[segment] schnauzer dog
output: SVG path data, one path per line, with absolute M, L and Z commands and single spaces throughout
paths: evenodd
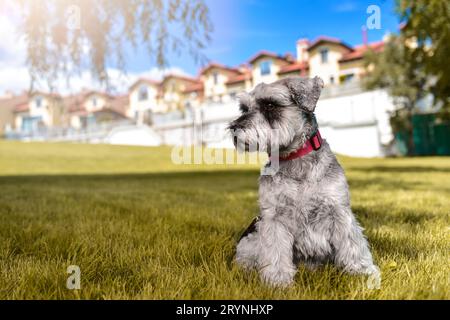
M 229 128 L 236 139 L 234 143 L 238 149 L 249 152 L 249 145 L 258 145 L 259 151 L 267 151 L 270 156 L 274 130 L 278 132 L 277 136 L 279 148 L 279 169 L 274 175 L 261 175 L 259 181 L 259 202 L 260 214 L 243 234 L 237 246 L 236 262 L 247 269 L 256 268 L 265 282 L 272 285 L 285 286 L 292 283 L 299 263 L 303 263 L 307 267 L 313 269 L 330 261 L 347 272 L 354 274 L 379 275 L 379 269 L 374 265 L 371 253 L 362 229 L 351 211 L 348 185 L 343 170 L 326 141 L 320 137 L 314 111 L 323 86 L 323 81 L 318 77 L 313 78 L 291 77 L 268 84 L 259 84 L 249 93 L 242 93 L 239 98 L 242 115 L 229 124 Z

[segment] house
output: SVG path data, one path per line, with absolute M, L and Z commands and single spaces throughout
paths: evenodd
M 148 122 L 150 117 L 154 113 L 162 113 L 166 111 L 160 103 L 158 103 L 158 94 L 160 90 L 160 83 L 156 81 L 149 79 L 144 78 L 140 78 L 131 85 L 128 91 L 129 104 L 125 114 L 128 118 L 133 118 L 136 122 L 141 123 Z
M 64 106 L 67 113 L 65 122 L 71 127 L 77 129 L 86 128 L 100 123 L 109 122 L 125 119 L 128 108 L 128 95 L 119 97 L 115 97 L 103 92 L 97 91 L 87 91 L 79 94 L 69 96 L 64 98 L 63 101 Z
M 15 123 L 15 115 L 14 110 L 17 105 L 21 105 L 28 101 L 28 93 L 23 93 L 17 96 L 7 93 L 6 95 L 0 98 L 0 136 L 13 130 Z
M 209 103 L 214 102 L 219 103 L 223 102 L 227 102 L 230 97 L 229 91 L 227 86 L 227 82 L 231 79 L 235 77 L 243 74 L 243 72 L 237 68 L 233 68 L 217 63 L 210 63 L 200 71 L 200 80 L 203 84 L 203 96 L 205 101 Z
M 14 128 L 23 132 L 31 132 L 46 128 L 63 125 L 62 119 L 63 119 L 64 110 L 61 97 L 57 94 L 38 92 L 34 92 L 25 99 L 19 102 L 13 109 L 14 117 Z
M 251 90 L 252 86 L 252 70 L 247 66 L 245 65 L 240 68 L 241 73 L 240 74 L 230 78 L 226 81 L 227 91 L 230 97 L 230 100 L 234 100 L 239 92 L 247 91 Z
M 183 97 L 184 104 L 186 109 L 198 108 L 204 101 L 204 85 L 201 81 L 197 83 L 193 83 L 189 85 L 186 86 L 182 93 Z
M 365 71 L 363 58 L 365 54 L 368 50 L 372 50 L 375 52 L 379 52 L 383 50 L 384 46 L 384 41 L 377 41 L 377 42 L 355 46 L 352 51 L 342 56 L 339 62 L 339 83 L 347 83 L 360 80 L 364 75 Z
M 188 91 L 193 86 L 199 86 L 202 82 L 198 79 L 194 78 L 175 74 L 170 74 L 165 76 L 160 85 L 160 90 L 158 94 L 158 103 L 164 112 L 170 112 L 179 110 L 183 110 L 190 103 L 185 99 L 191 93 L 197 91 Z M 195 99 L 201 99 L 199 97 Z
M 261 51 L 252 57 L 249 61 L 251 68 L 252 81 L 253 87 L 260 83 L 270 83 L 280 79 L 278 74 L 282 68 L 283 68 L 294 63 L 294 59 L 289 55 L 280 55 L 267 51 Z

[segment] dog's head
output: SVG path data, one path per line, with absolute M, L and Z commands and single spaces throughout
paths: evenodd
M 235 146 L 241 150 L 249 151 L 249 146 L 257 146 L 258 151 L 270 151 L 270 147 L 274 138 L 274 132 L 277 132 L 280 154 L 289 153 L 295 150 L 305 143 L 317 130 L 317 123 L 314 115 L 314 111 L 323 86 L 323 81 L 318 77 L 313 78 L 291 77 L 279 80 L 271 84 L 259 84 L 249 93 L 243 93 L 239 95 L 241 116 L 230 123 L 229 128 L 234 138 Z

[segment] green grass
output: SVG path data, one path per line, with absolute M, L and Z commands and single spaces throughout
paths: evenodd
M 373 159 L 339 158 L 346 171 L 351 189 L 353 210 L 365 228 L 377 263 L 382 271 L 383 280 L 379 290 L 367 290 L 364 277 L 349 276 L 330 266 L 312 273 L 300 267 L 294 286 L 287 289 L 272 289 L 261 284 L 256 273 L 243 272 L 233 262 L 234 249 L 240 234 L 257 213 L 257 179 L 259 172 L 256 166 L 177 166 L 170 162 L 170 148 L 147 148 L 113 146 L 0 142 L 0 298 L 9 299 L 257 299 L 450 299 L 449 266 L 450 158 Z M 66 290 L 66 267 L 77 264 L 81 269 L 81 290 Z

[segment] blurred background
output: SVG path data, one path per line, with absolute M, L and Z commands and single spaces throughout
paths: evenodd
M 157 146 L 162 145 L 203 145 L 211 147 L 231 147 L 231 140 L 225 130 L 227 123 L 238 114 L 236 95 L 241 91 L 250 90 L 260 82 L 268 83 L 287 76 L 320 76 L 326 84 L 317 109 L 317 115 L 323 134 L 329 141 L 335 152 L 345 155 L 367 157 L 399 155 L 450 155 L 449 102 L 450 82 L 448 74 L 449 36 L 448 4 L 441 1 L 324 1 L 310 2 L 286 1 L 281 4 L 268 1 L 229 1 L 222 3 L 211 1 L 2 1 L 0 6 L 2 42 L 0 46 L 0 134 L 4 139 L 26 141 L 57 141 Z

